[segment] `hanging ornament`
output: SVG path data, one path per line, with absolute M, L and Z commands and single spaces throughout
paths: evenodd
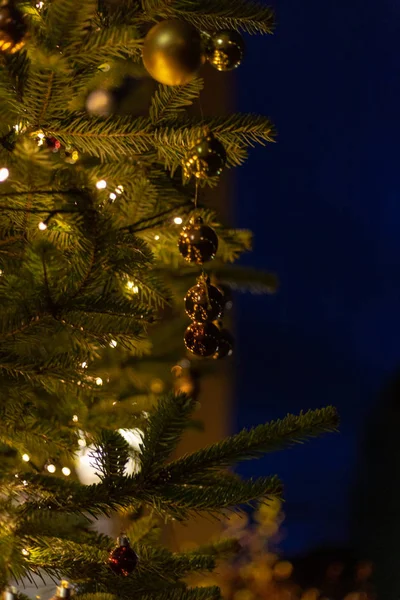
M 16 6 L 14 0 L 3 0 L 0 3 L 0 51 L 12 54 L 18 51 L 24 46 L 27 29 L 23 14 Z
M 153 78 L 160 83 L 173 86 L 186 84 L 196 77 L 198 71 L 204 60 L 201 36 L 196 28 L 187 22 L 176 19 L 169 19 L 160 22 L 152 27 L 145 37 L 143 49 L 143 62 L 146 69 Z
M 218 346 L 217 350 L 213 356 L 214 359 L 223 359 L 229 357 L 233 354 L 234 339 L 230 332 L 227 329 L 223 328 L 219 330 L 219 339 Z
M 58 152 L 61 147 L 61 143 L 56 138 L 52 137 L 46 137 L 42 138 L 42 145 L 43 145 L 54 153 Z
M 212 321 L 221 317 L 223 312 L 224 300 L 223 295 L 218 288 L 210 284 L 210 279 L 202 276 L 199 277 L 196 285 L 189 289 L 184 300 L 185 304 L 185 309 L 187 314 L 191 320 L 197 322 Z
M 229 71 L 238 67 L 242 61 L 244 55 L 245 45 L 242 36 L 237 32 L 233 30 L 222 30 L 212 35 L 207 46 L 206 54 L 209 63 L 219 71 Z
M 4 591 L 2 595 L 2 600 L 16 600 L 17 598 L 17 588 L 13 586 L 7 586 Z
M 65 580 L 62 580 L 59 586 L 57 587 L 55 595 L 50 599 L 52 600 L 69 599 L 71 596 L 71 588 L 69 582 Z
M 214 259 L 218 248 L 218 238 L 214 230 L 203 222 L 202 218 L 198 216 L 191 218 L 188 225 L 184 227 L 180 235 L 178 243 L 179 250 L 184 259 L 188 262 L 192 262 L 198 264 L 202 264 L 210 260 Z
M 214 137 L 212 133 L 208 133 L 205 137 L 199 139 L 194 146 L 189 152 L 184 160 L 183 165 L 184 176 L 188 179 L 193 176 L 199 179 L 206 179 L 221 174 L 226 162 L 227 157 L 225 149 L 222 143 Z
M 127 536 L 122 535 L 118 538 L 117 547 L 113 549 L 109 556 L 108 563 L 113 572 L 118 575 L 127 576 L 133 572 L 138 563 L 138 556 L 131 547 Z
M 195 355 L 201 357 L 206 357 L 211 356 L 217 352 L 219 341 L 219 329 L 212 323 L 207 322 L 203 323 L 192 323 L 186 330 L 184 337 L 184 341 L 187 349 Z

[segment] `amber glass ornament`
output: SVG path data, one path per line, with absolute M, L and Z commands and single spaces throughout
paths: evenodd
M 210 284 L 209 278 L 203 277 L 199 277 L 197 284 L 188 290 L 184 300 L 186 313 L 191 320 L 197 322 L 212 321 L 221 317 L 223 312 L 224 300 L 224 296 L 218 288 Z
M 184 259 L 188 262 L 192 262 L 198 264 L 202 264 L 210 260 L 214 259 L 218 248 L 218 238 L 214 230 L 203 222 L 202 217 L 195 217 L 190 220 L 188 225 L 184 227 L 180 235 L 178 243 L 179 250 Z
M 4 0 L 0 2 L 0 51 L 12 54 L 20 50 L 25 45 L 25 38 L 27 31 L 27 27 L 22 13 L 16 6 L 14 0 Z
M 213 356 L 214 359 L 223 359 L 229 357 L 233 354 L 234 339 L 230 332 L 227 329 L 223 328 L 219 332 L 219 341 L 217 350 Z
M 195 355 L 199 357 L 208 357 L 214 355 L 218 349 L 220 331 L 213 323 L 207 322 L 203 323 L 192 323 L 186 330 L 184 336 L 184 340 L 186 348 Z
M 117 543 L 117 547 L 112 550 L 109 556 L 108 563 L 113 572 L 118 575 L 127 576 L 133 572 L 137 565 L 139 560 L 138 556 L 130 546 L 128 538 L 125 536 L 120 536 Z
M 169 19 L 160 22 L 151 28 L 145 37 L 143 49 L 143 62 L 146 69 L 153 78 L 160 83 L 173 86 L 186 84 L 196 77 L 199 69 L 205 59 L 200 34 L 196 28 L 188 22 L 177 19 Z
M 233 30 L 222 30 L 212 35 L 207 46 L 206 53 L 209 63 L 219 71 L 229 71 L 238 67 L 242 61 L 244 55 L 245 45 L 242 36 L 237 32 Z
M 218 140 L 209 132 L 206 136 L 198 140 L 193 148 L 189 152 L 184 160 L 183 165 L 184 174 L 186 178 L 195 177 L 199 179 L 206 179 L 221 174 L 226 163 L 227 158 L 225 149 L 222 143 Z

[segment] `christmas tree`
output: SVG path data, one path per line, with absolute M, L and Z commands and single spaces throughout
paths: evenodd
M 256 427 L 186 456 L 174 458 L 173 453 L 194 412 L 197 400 L 171 392 L 150 408 L 147 399 L 133 392 L 130 379 L 109 376 L 112 369 L 136 365 L 149 350 L 149 336 L 170 321 L 170 306 L 181 300 L 187 281 L 196 288 L 186 296 L 186 311 L 192 321 L 185 334 L 186 345 L 195 355 L 221 357 L 231 352 L 230 335 L 212 322 L 222 315 L 224 296 L 207 278 L 233 272 L 228 264 L 250 246 L 249 232 L 230 230 L 221 225 L 215 213 L 201 205 L 202 186 L 217 185 L 222 168 L 242 164 L 250 145 L 273 140 L 273 127 L 265 116 L 235 114 L 205 118 L 186 111 L 202 91 L 201 66 L 206 60 L 219 71 L 230 70 L 241 63 L 244 45 L 239 32 L 271 33 L 274 13 L 263 5 L 242 0 L 98 0 L 46 0 L 38 2 L 4 0 L 0 6 L 0 275 L 1 312 L 0 324 L 1 466 L 0 571 L 1 589 L 32 575 L 68 578 L 83 600 L 108 600 L 125 597 L 187 599 L 218 598 L 218 588 L 190 588 L 183 580 L 192 572 L 213 569 L 217 556 L 235 545 L 224 542 L 186 554 L 174 554 L 154 543 L 154 518 L 184 520 L 199 512 L 219 514 L 255 500 L 280 496 L 282 486 L 274 475 L 244 482 L 226 470 L 236 463 L 336 428 L 336 411 L 329 407 Z M 128 75 L 145 73 L 143 63 L 156 83 L 133 117 L 118 109 L 118 94 Z M 87 447 L 98 481 L 88 486 L 71 476 L 76 453 Z M 115 513 L 125 515 L 125 530 L 118 542 L 96 532 L 96 518 Z M 235 271 L 234 278 L 269 288 L 274 286 L 274 277 Z M 206 273 L 201 265 L 216 255 L 215 269 Z M 67 583 L 57 590 L 61 598 L 71 594 Z M 136 450 L 129 441 L 133 434 L 138 441 Z M 189 268 L 182 258 L 199 266 Z

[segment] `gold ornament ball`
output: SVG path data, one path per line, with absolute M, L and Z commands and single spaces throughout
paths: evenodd
M 152 27 L 145 37 L 143 49 L 143 62 L 146 69 L 153 78 L 160 83 L 173 86 L 186 84 L 196 77 L 197 73 L 204 61 L 204 56 L 201 37 L 197 29 L 189 23 L 176 19 L 168 19 L 159 23 Z
M 25 39 L 27 31 L 27 26 L 24 20 L 24 15 L 15 5 L 14 0 L 3 0 L 0 4 L 0 51 L 6 53 L 13 54 L 21 49 L 25 44 Z

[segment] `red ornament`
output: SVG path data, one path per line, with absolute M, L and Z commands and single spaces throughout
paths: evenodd
M 113 572 L 118 575 L 127 576 L 133 572 L 137 565 L 139 560 L 138 556 L 130 546 L 128 538 L 125 536 L 120 536 L 117 543 L 118 543 L 117 547 L 112 550 L 109 556 L 108 563 Z

